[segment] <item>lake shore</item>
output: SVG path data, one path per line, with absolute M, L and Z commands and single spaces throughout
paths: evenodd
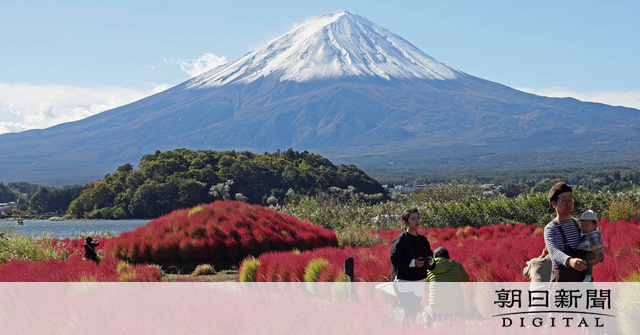
M 70 238 L 79 236 L 102 235 L 106 235 L 117 236 L 124 232 L 133 230 L 139 227 L 147 224 L 150 220 L 41 220 L 23 219 L 23 225 L 17 225 L 17 220 L 0 220 L 0 229 L 10 229 L 17 234 L 25 234 L 31 236 L 36 236 L 51 235 L 58 238 Z

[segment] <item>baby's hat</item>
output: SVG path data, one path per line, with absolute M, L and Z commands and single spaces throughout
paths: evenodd
M 581 214 L 580 220 L 592 220 L 596 222 L 598 221 L 598 217 L 596 213 L 595 212 L 591 210 L 588 210 Z

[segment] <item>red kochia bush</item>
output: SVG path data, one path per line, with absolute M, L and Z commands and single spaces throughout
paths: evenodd
M 531 225 L 507 225 L 484 226 L 478 229 L 468 227 L 456 228 L 436 228 L 418 231 L 429 239 L 432 249 L 442 245 L 447 248 L 452 259 L 461 263 L 470 276 L 470 281 L 505 282 L 527 281 L 522 272 L 526 261 L 539 255 L 545 246 L 542 227 Z M 369 248 L 322 248 L 297 254 L 291 252 L 267 253 L 259 257 L 258 281 L 302 281 L 305 267 L 312 258 L 325 258 L 332 266 L 333 270 L 341 268 L 345 258 L 354 257 L 356 281 L 387 281 L 390 275 L 389 245 L 394 238 L 403 232 L 399 230 L 381 230 L 373 233 L 380 235 L 382 243 Z M 596 281 L 602 282 L 636 280 L 640 277 L 640 224 L 635 221 L 619 221 L 612 224 L 604 218 L 599 225 L 602 230 L 605 260 L 594 267 L 594 277 Z M 338 280 L 335 271 L 321 272 L 318 280 Z
M 364 281 L 368 282 L 387 281 L 391 274 L 391 264 L 389 258 L 389 248 L 382 244 L 368 248 L 362 247 L 347 247 L 343 249 L 332 247 L 326 247 L 298 253 L 290 252 L 272 252 L 261 255 L 258 259 L 260 263 L 256 277 L 256 281 L 283 281 L 287 282 L 304 281 L 305 269 L 312 259 L 322 258 L 328 261 L 330 266 L 321 270 L 318 277 L 318 281 L 342 281 L 344 261 L 349 257 L 353 257 L 355 261 L 354 265 L 355 281 Z M 243 271 L 242 265 L 239 272 Z
M 118 269 L 118 265 L 123 262 L 120 260 L 112 258 L 105 258 L 98 264 L 92 261 L 84 260 L 79 255 L 70 255 L 67 261 L 53 260 L 49 260 L 44 262 L 12 261 L 0 265 L 0 282 L 69 282 L 92 281 L 100 282 L 133 281 L 139 282 L 144 281 L 160 281 L 163 273 L 156 267 L 143 265 L 129 266 Z
M 109 254 L 121 259 L 135 261 L 176 261 L 174 260 L 209 262 L 224 261 L 237 262 L 250 255 L 257 256 L 267 251 L 308 250 L 320 247 L 339 245 L 335 232 L 276 211 L 259 206 L 236 201 L 216 201 L 216 202 L 187 209 L 177 210 L 132 231 L 123 233 L 110 241 L 105 248 Z

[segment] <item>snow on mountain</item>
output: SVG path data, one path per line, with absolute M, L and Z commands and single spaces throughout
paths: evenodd
M 408 79 L 412 78 L 442 80 L 454 79 L 464 74 L 437 61 L 397 35 L 361 16 L 345 12 L 335 14 L 322 15 L 310 19 L 299 25 L 280 37 L 233 61 L 215 68 L 191 80 L 186 86 L 191 88 L 220 86 L 232 83 L 250 83 L 260 78 L 273 75 L 278 76 L 280 81 L 294 81 L 298 82 L 347 76 L 375 76 L 390 80 L 391 78 Z
M 0 135 L 0 149 L 3 159 L 0 165 L 0 182 L 25 181 L 49 185 L 78 184 L 96 180 L 125 163 L 137 163 L 143 155 L 178 148 L 262 152 L 290 148 L 318 153 L 336 162 L 354 164 L 368 172 L 383 175 L 402 173 L 414 175 L 459 171 L 546 168 L 606 164 L 638 165 L 640 153 L 640 110 L 582 102 L 569 98 L 548 98 L 529 94 L 461 72 L 436 61 L 400 37 L 360 16 L 343 12 L 313 18 L 247 55 L 164 91 L 132 103 L 80 120 L 45 129 Z

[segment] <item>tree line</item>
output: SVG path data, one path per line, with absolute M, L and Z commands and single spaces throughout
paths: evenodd
M 184 208 L 221 199 L 241 200 L 252 204 L 273 205 L 283 201 L 287 196 L 332 188 L 346 189 L 352 187 L 372 201 L 385 200 L 385 191 L 379 183 L 354 165 L 335 165 L 326 158 L 306 151 L 300 152 L 290 149 L 283 152 L 256 154 L 249 152 L 198 150 L 176 149 L 143 156 L 136 171 L 130 163 L 123 165 L 100 181 L 88 184 L 79 196 L 69 204 L 69 215 L 79 218 L 123 219 L 128 218 L 154 218 L 180 208 Z
M 70 203 L 80 195 L 85 187 L 84 185 L 68 185 L 61 187 L 49 187 L 23 182 L 15 182 L 7 184 L 0 183 L 0 203 L 16 202 L 15 211 L 30 214 L 64 215 L 68 210 Z M 0 213 L 0 218 L 4 214 L 9 216 L 9 213 Z
M 523 194 L 542 192 L 548 192 L 552 185 L 559 181 L 565 182 L 571 185 L 580 187 L 582 190 L 594 193 L 605 192 L 614 193 L 628 191 L 640 186 L 640 169 L 634 169 L 627 167 L 587 167 L 585 168 L 539 169 L 499 171 L 488 171 L 469 173 L 460 173 L 438 174 L 410 178 L 397 176 L 384 176 L 377 179 L 384 182 L 401 185 L 450 183 L 473 184 L 493 184 L 502 186 L 499 192 L 509 197 L 513 197 Z
M 130 164 L 124 164 L 103 180 L 86 185 L 71 185 L 60 187 L 48 187 L 24 182 L 0 183 L 0 203 L 16 201 L 18 210 L 22 213 L 60 215 L 68 213 L 77 218 L 103 218 L 107 219 L 156 217 L 176 208 L 188 207 L 218 199 L 237 199 L 256 204 L 275 205 L 293 199 L 292 195 L 301 195 L 324 191 L 329 195 L 345 194 L 356 195 L 368 202 L 377 202 L 389 198 L 380 184 L 354 165 L 335 165 L 321 155 L 290 150 L 261 154 L 231 151 L 220 152 L 180 149 L 172 151 L 158 152 L 142 157 L 138 171 Z M 612 193 L 628 191 L 640 185 L 640 169 L 591 167 L 587 168 L 558 170 L 553 173 L 541 170 L 519 171 L 519 180 L 517 171 L 499 171 L 462 177 L 458 175 L 438 176 L 434 179 L 423 177 L 420 183 L 426 184 L 452 181 L 458 183 L 492 183 L 502 185 L 499 192 L 508 197 L 547 191 L 556 181 L 565 181 L 572 185 L 578 185 L 581 190 L 593 193 Z M 407 180 L 393 179 L 400 184 Z
M 615 193 L 628 191 L 638 187 L 640 184 L 640 169 L 636 169 L 622 174 L 618 169 L 609 174 L 603 173 L 594 176 L 590 179 L 582 179 L 583 183 L 576 182 L 575 178 L 559 175 L 551 175 L 537 182 L 533 180 L 525 180 L 518 183 L 511 183 L 509 182 L 502 184 L 501 193 L 509 197 L 513 197 L 521 194 L 541 192 L 547 192 L 553 185 L 559 181 L 567 182 L 571 185 L 578 185 L 581 190 L 593 193 Z

